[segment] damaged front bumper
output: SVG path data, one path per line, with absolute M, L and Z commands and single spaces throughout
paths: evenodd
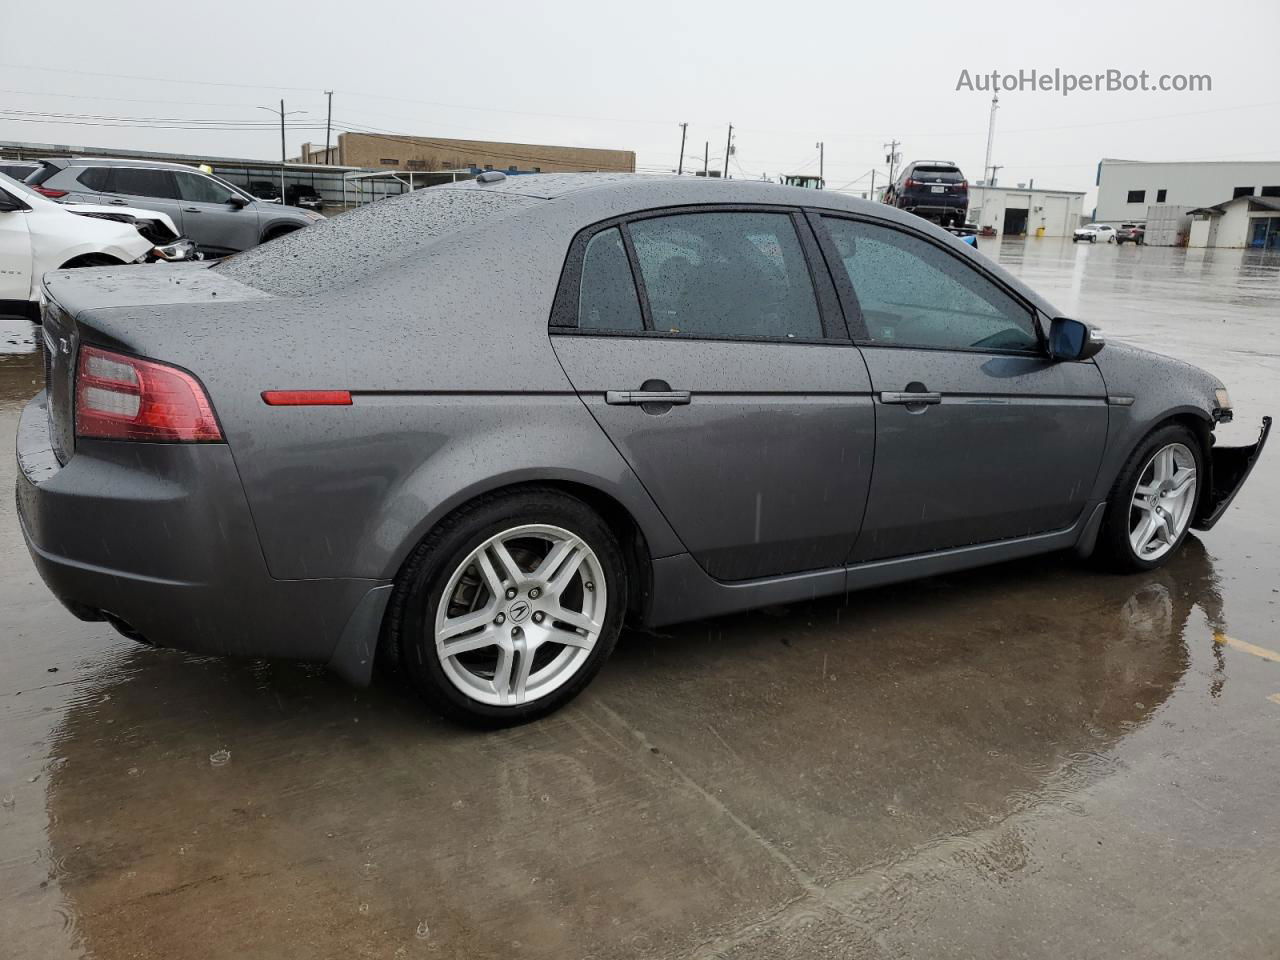
M 1209 530 L 1216 524 L 1241 488 L 1255 465 L 1267 440 L 1271 426 L 1271 417 L 1267 416 L 1263 419 L 1258 441 L 1251 445 L 1231 447 L 1214 446 L 1211 450 L 1210 487 L 1203 495 L 1192 528 L 1199 530 Z

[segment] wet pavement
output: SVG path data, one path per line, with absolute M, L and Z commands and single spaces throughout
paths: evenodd
M 1280 516 L 1280 450 L 1270 450 L 1221 524 L 1154 574 L 1115 578 L 1061 556 L 647 633 L 629 632 L 587 694 L 553 718 L 516 730 L 480 734 L 444 724 L 396 689 L 354 690 L 314 666 L 223 661 L 143 648 L 64 612 L 34 574 L 7 497 L 0 515 L 0 958 L 499 957 L 1260 957 L 1280 954 Z M 1103 324 L 1107 333 L 1207 366 L 1230 385 L 1238 420 L 1220 431 L 1225 442 L 1252 442 L 1260 414 L 1280 412 L 1280 259 L 1241 251 L 1189 251 L 1012 240 L 982 246 L 1071 314 Z M 18 411 L 42 380 L 31 327 L 15 323 L 0 330 L 0 434 L 11 450 Z M 14 461 L 0 456 L 0 484 L 13 483 Z

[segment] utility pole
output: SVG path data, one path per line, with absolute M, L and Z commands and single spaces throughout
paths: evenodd
M 820 179 L 819 189 L 823 188 L 825 184 L 824 171 L 824 142 L 819 142 L 814 145 L 820 150 L 819 159 L 819 181 Z
M 875 180 L 876 172 L 874 168 L 872 168 L 871 173 L 870 199 L 873 203 L 875 200 Z
M 1004 167 L 1001 165 L 991 165 L 990 170 L 990 178 L 987 185 L 992 187 L 996 186 L 996 172 Z
M 726 144 L 726 150 L 724 160 L 723 178 L 729 178 L 729 159 L 732 151 L 733 125 L 729 123 L 728 130 L 728 134 Z
M 893 184 L 896 166 L 900 156 L 897 152 L 897 148 L 902 142 L 895 140 L 882 145 L 889 150 L 886 160 L 889 166 L 889 181 Z
M 709 176 L 709 140 L 704 143 L 704 167 L 703 174 L 704 178 Z
M 682 131 L 680 153 L 677 175 L 680 176 L 683 172 L 683 160 L 685 152 L 685 148 L 687 131 L 687 122 L 680 123 Z
M 326 164 L 331 164 L 330 149 L 331 123 L 333 90 L 324 91 L 328 99 L 328 105 L 326 125 Z
M 281 197 L 282 205 L 285 199 L 285 173 L 286 159 L 285 118 L 289 115 L 302 114 L 306 111 L 290 111 L 286 113 L 283 99 L 281 99 L 279 109 L 260 106 L 256 109 L 263 109 L 278 115 L 280 119 L 281 157 L 280 177 Z
M 998 94 L 993 94 L 990 115 L 984 170 L 984 177 L 988 177 L 987 183 L 994 186 L 994 172 L 992 166 L 992 156 L 996 115 L 998 107 Z

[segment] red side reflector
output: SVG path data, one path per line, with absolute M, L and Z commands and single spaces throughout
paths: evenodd
M 53 199 L 57 199 L 66 196 L 69 191 L 47 188 L 40 186 L 35 186 L 34 189 L 39 193 L 46 197 Z
M 329 405 L 352 405 L 352 398 L 349 390 L 274 390 L 262 392 L 261 396 L 267 405 L 292 406 Z

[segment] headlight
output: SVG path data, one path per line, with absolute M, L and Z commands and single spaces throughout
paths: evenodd
M 153 257 L 159 261 L 175 262 L 197 259 L 195 243 L 188 239 L 180 239 L 172 243 L 155 246 L 146 257 Z
M 1216 407 L 1214 411 L 1214 419 L 1220 422 L 1228 422 L 1232 420 L 1233 416 L 1233 406 L 1228 391 L 1225 387 L 1220 387 L 1215 390 L 1215 397 Z

